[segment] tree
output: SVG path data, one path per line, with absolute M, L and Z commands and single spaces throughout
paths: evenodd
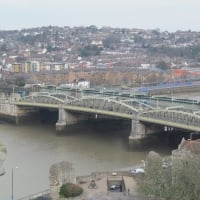
M 200 165 L 200 154 L 194 154 L 189 151 L 178 151 L 177 156 L 172 155 L 172 167 L 162 168 L 162 160 L 158 153 L 150 152 L 147 157 L 145 163 L 146 164 L 145 171 L 146 173 L 144 179 L 139 181 L 139 191 L 144 194 L 147 198 L 149 200 L 151 199 L 156 200 L 195 200 L 199 199 L 200 193 L 200 169 L 199 171 Z
M 79 51 L 81 57 L 95 56 L 100 55 L 100 53 L 102 49 L 95 45 L 89 45 L 83 48 L 80 48 Z
M 158 61 L 160 62 L 156 63 L 156 67 L 161 69 L 164 70 L 168 70 L 170 67 L 170 65 L 164 61 Z
M 171 191 L 170 193 L 171 187 L 171 173 L 170 169 L 165 169 L 165 171 L 162 167 L 162 159 L 158 153 L 151 151 L 147 156 L 145 163 L 145 176 L 143 180 L 139 182 L 139 188 L 140 192 L 144 194 L 148 200 L 171 200 Z
M 118 35 L 113 34 L 107 37 L 107 38 L 103 40 L 103 44 L 105 48 L 109 48 L 113 49 L 113 46 L 117 44 L 118 43 L 120 43 L 120 36 Z
M 63 197 L 66 198 L 80 196 L 78 195 L 82 194 L 83 190 L 82 188 L 75 184 L 71 183 L 68 183 L 64 184 L 61 186 L 59 194 L 62 199 Z
M 6 81 L 8 85 L 15 85 L 21 87 L 23 87 L 26 83 L 28 79 L 28 75 L 26 74 L 14 74 L 16 75 L 11 75 L 8 77 L 7 77 Z
M 140 183 L 140 191 L 146 195 L 149 199 L 153 197 L 154 198 L 158 198 L 162 197 L 163 193 L 164 185 L 164 181 L 160 179 L 163 179 L 162 174 L 162 160 L 159 154 L 155 152 L 152 151 L 151 150 L 147 156 L 145 163 L 145 171 L 146 173 L 143 181 L 141 182 Z
M 173 165 L 172 178 L 173 199 L 176 200 L 182 199 L 183 200 L 190 200 L 199 199 L 200 193 L 200 187 L 199 189 L 200 183 L 200 170 L 199 172 L 200 164 L 200 156 L 198 155 L 192 154 L 188 151 L 185 151 L 183 156 L 182 159 L 174 159 Z
M 7 51 L 7 45 L 6 44 L 2 44 L 0 48 L 1 51 Z

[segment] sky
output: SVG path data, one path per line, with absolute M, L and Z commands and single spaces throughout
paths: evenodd
M 173 32 L 177 30 L 185 30 L 200 31 L 200 0 L 0 0 L 0 30 L 8 30 L 29 28 L 45 26 L 68 26 L 72 27 L 77 26 L 86 26 L 95 25 L 100 28 L 106 26 L 125 28 L 157 29 L 165 31 Z

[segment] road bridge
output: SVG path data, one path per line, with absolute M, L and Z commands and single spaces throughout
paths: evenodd
M 95 119 L 101 116 L 106 116 L 119 119 L 128 119 L 131 123 L 131 132 L 129 138 L 129 142 L 147 137 L 149 134 L 161 132 L 160 129 L 166 126 L 184 130 L 191 132 L 200 132 L 200 115 L 199 102 L 195 102 L 166 98 L 160 98 L 143 96 L 127 98 L 120 96 L 112 96 L 108 97 L 102 96 L 86 96 L 79 98 L 73 96 L 69 96 L 63 93 L 50 93 L 40 92 L 21 98 L 15 99 L 14 101 L 0 104 L 0 112 L 2 113 L 6 106 L 10 105 L 13 108 L 4 112 L 16 117 L 16 123 L 18 123 L 21 116 L 43 109 L 52 109 L 58 111 L 58 119 L 56 125 L 57 131 L 61 131 L 68 125 L 78 123 L 78 121 L 85 120 L 88 115 L 92 115 Z

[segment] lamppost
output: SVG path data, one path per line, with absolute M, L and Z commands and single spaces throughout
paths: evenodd
M 12 168 L 12 200 L 14 199 L 14 169 L 15 169 L 19 168 L 17 166 L 14 168 Z

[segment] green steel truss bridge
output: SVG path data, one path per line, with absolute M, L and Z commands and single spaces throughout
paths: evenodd
M 61 108 L 67 111 L 79 113 L 91 113 L 97 115 L 109 116 L 112 117 L 133 120 L 143 124 L 151 124 L 171 127 L 188 131 L 200 132 L 200 106 L 198 102 L 177 101 L 174 99 L 164 98 L 163 100 L 161 97 L 157 98 L 138 97 L 130 98 L 115 96 L 108 97 L 102 96 L 87 96 L 80 98 L 69 96 L 63 93 L 48 93 L 42 92 L 40 93 L 33 93 L 32 95 L 24 97 L 20 99 L 15 101 L 15 105 L 19 107 L 32 107 L 52 109 L 59 109 Z

